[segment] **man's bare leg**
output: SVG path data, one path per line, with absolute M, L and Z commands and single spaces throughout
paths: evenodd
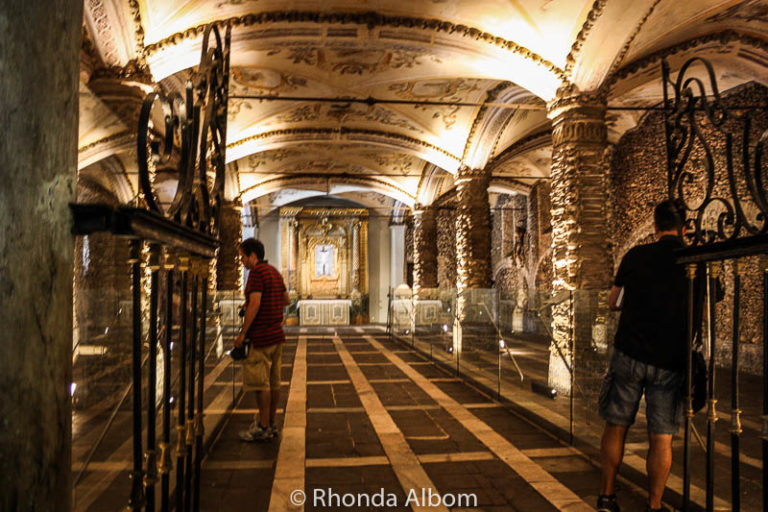
M 265 429 L 269 427 L 268 421 L 270 417 L 271 393 L 269 390 L 258 390 L 257 394 L 259 413 L 259 425 Z
M 601 494 L 606 495 L 613 495 L 615 492 L 615 479 L 623 459 L 625 441 L 628 427 L 606 423 L 601 443 L 602 481 Z
M 649 448 L 646 466 L 649 479 L 649 502 L 650 508 L 655 509 L 660 508 L 663 494 L 671 467 L 672 461 L 672 441 L 673 435 L 667 434 L 649 434 Z
M 280 388 L 270 390 L 271 398 L 269 411 L 270 425 L 274 425 L 276 421 L 276 416 L 277 406 L 279 402 L 280 398 Z

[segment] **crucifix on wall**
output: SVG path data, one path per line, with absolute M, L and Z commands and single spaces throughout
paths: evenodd
M 333 277 L 335 274 L 335 247 L 331 244 L 320 244 L 315 247 L 314 253 L 315 259 L 315 278 L 328 277 Z

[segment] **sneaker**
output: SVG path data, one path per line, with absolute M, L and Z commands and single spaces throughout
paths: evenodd
M 269 430 L 272 435 L 273 438 L 277 438 L 279 434 L 276 424 L 272 423 L 269 427 Z
M 597 512 L 620 512 L 620 508 L 616 501 L 616 494 L 610 495 L 599 495 L 597 502 Z
M 257 423 L 253 423 L 248 430 L 242 431 L 239 434 L 240 439 L 247 442 L 262 442 L 271 440 L 274 436 L 270 427 L 264 428 Z

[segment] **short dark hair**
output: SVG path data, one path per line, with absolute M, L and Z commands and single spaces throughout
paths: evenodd
M 660 231 L 680 230 L 683 225 L 683 220 L 685 217 L 685 211 L 681 204 L 677 201 L 668 199 L 658 204 L 654 211 L 654 222 L 657 230 Z
M 262 242 L 253 238 L 249 238 L 242 241 L 239 246 L 240 250 L 247 256 L 255 253 L 259 261 L 264 261 L 265 251 L 264 246 Z

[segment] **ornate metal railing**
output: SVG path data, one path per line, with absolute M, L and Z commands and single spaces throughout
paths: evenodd
M 711 252 L 715 243 L 732 241 L 751 236 L 762 236 L 768 232 L 768 197 L 765 189 L 763 165 L 763 152 L 768 142 L 768 131 L 755 132 L 753 120 L 758 111 L 765 111 L 766 106 L 727 106 L 720 94 L 712 65 L 706 59 L 694 58 L 686 62 L 673 81 L 668 63 L 663 63 L 666 141 L 669 197 L 684 205 L 686 212 L 687 243 L 694 247 L 705 247 Z M 693 70 L 704 71 L 704 78 Z M 755 248 L 754 253 L 762 252 L 763 248 Z M 746 244 L 741 244 L 741 252 L 745 251 Z
M 662 64 L 664 95 L 664 123 L 666 139 L 668 182 L 668 197 L 678 202 L 684 210 L 684 240 L 687 247 L 679 252 L 678 261 L 687 266 L 689 287 L 687 412 L 685 421 L 683 497 L 683 511 L 691 507 L 692 442 L 694 419 L 692 388 L 692 352 L 698 339 L 709 352 L 706 420 L 707 434 L 705 475 L 707 512 L 715 506 L 717 394 L 715 378 L 716 321 L 719 310 L 717 292 L 720 286 L 725 261 L 730 261 L 732 271 L 731 312 L 719 311 L 724 316 L 730 316 L 732 321 L 730 374 L 731 380 L 731 508 L 740 511 L 742 487 L 740 459 L 740 442 L 743 432 L 741 418 L 739 379 L 740 326 L 742 319 L 741 297 L 748 289 L 743 287 L 744 257 L 762 255 L 768 252 L 768 197 L 765 189 L 766 171 L 763 156 L 768 140 L 768 131 L 756 129 L 756 117 L 768 111 L 767 105 L 730 105 L 721 97 L 713 67 L 706 59 L 694 58 L 684 63 L 674 79 L 668 62 Z M 768 360 L 768 270 L 763 270 L 763 348 L 764 352 L 763 383 L 763 413 L 762 452 L 763 510 L 768 511 Z
M 134 510 L 155 510 L 159 482 L 161 511 L 199 511 L 200 468 L 203 454 L 203 421 L 208 268 L 218 246 L 218 223 L 224 188 L 230 33 L 228 26 L 223 40 L 215 24 L 204 31 L 200 65 L 191 72 L 183 94 L 152 92 L 145 98 L 139 117 L 137 144 L 140 193 L 135 205 L 72 204 L 75 235 L 106 232 L 131 239 L 133 314 L 133 442 L 132 489 L 128 506 Z M 176 405 L 175 490 L 172 497 L 171 476 L 173 469 L 171 439 L 173 418 L 171 364 L 174 300 L 179 297 L 180 330 L 177 340 L 180 345 L 180 363 Z M 142 337 L 142 265 L 150 270 L 148 325 L 147 340 Z M 157 178 L 176 180 L 177 185 L 173 198 L 162 197 L 156 186 Z M 146 403 L 142 408 L 142 346 L 147 341 L 148 347 Z M 157 405 L 158 346 L 163 352 L 162 406 Z M 165 307 L 160 308 L 160 287 L 163 276 L 165 280 Z M 156 431 L 158 410 L 163 411 L 160 440 Z M 141 259 L 142 249 L 148 243 L 149 261 Z M 159 340 L 160 322 L 165 322 L 165 339 Z M 163 319 L 157 313 L 161 309 L 166 313 Z

